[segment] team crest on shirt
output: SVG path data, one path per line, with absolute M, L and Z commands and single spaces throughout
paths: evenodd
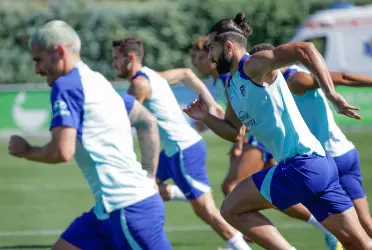
M 364 43 L 364 53 L 369 56 L 372 57 L 372 37 L 370 40 Z
M 53 117 L 60 116 L 68 116 L 70 115 L 70 111 L 68 110 L 66 102 L 62 100 L 56 100 L 53 105 Z
M 245 86 L 243 85 L 241 85 L 240 88 L 241 95 L 244 97 L 246 93 Z

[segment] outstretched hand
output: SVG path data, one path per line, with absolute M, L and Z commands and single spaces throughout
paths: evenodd
M 360 120 L 361 118 L 361 116 L 353 111 L 354 110 L 361 110 L 357 107 L 349 105 L 345 99 L 339 94 L 338 93 L 334 93 L 329 99 L 333 104 L 335 108 L 338 113 L 352 118 Z
M 199 95 L 199 99 L 196 99 L 185 109 L 182 110 L 190 117 L 196 120 L 202 121 L 207 117 L 209 112 L 209 108 L 205 101 L 201 95 Z

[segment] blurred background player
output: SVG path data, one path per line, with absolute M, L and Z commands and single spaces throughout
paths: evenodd
M 163 148 L 159 158 L 159 164 L 157 174 L 157 179 L 162 183 L 171 177 L 190 202 L 196 214 L 213 228 L 221 237 L 227 241 L 227 246 L 231 249 L 250 249 L 244 240 L 242 235 L 230 226 L 222 217 L 213 200 L 206 169 L 206 150 L 205 143 L 201 136 L 188 124 L 167 81 L 156 72 L 142 65 L 144 54 L 144 50 L 141 41 L 135 38 L 124 38 L 119 40 L 113 41 L 113 65 L 119 77 L 126 78 L 131 82 L 128 92 L 153 113 L 157 119 L 159 128 L 161 144 Z
M 62 21 L 50 21 L 33 33 L 29 41 L 29 47 L 31 55 L 35 63 L 35 72 L 45 77 L 51 89 L 52 122 L 50 127 L 52 136 L 51 141 L 42 147 L 32 146 L 20 136 L 12 136 L 9 143 L 9 152 L 14 156 L 37 162 L 53 164 L 68 161 L 74 156 L 93 193 L 96 203 L 92 209 L 76 219 L 61 236 L 53 246 L 53 250 L 78 249 L 172 249 L 163 229 L 165 216 L 165 208 L 160 196 L 154 187 L 153 182 L 146 177 L 146 172 L 141 169 L 141 165 L 136 160 L 136 156 L 133 150 L 133 140 L 129 121 L 124 103 L 112 86 L 100 73 L 93 71 L 81 61 L 80 54 L 81 43 L 78 34 L 66 23 Z
M 352 111 L 358 109 L 351 106 L 338 94 L 334 90 L 331 79 L 323 58 L 311 43 L 289 43 L 270 51 L 259 52 L 252 57 L 246 53 L 247 38 L 252 32 L 252 26 L 246 21 L 243 13 L 239 13 L 234 19 L 222 19 L 210 29 L 208 45 L 210 59 L 217 63 L 217 69 L 219 73 L 231 72 L 228 87 L 228 105 L 224 120 L 208 114 L 206 105 L 202 98 L 195 100 L 185 112 L 192 118 L 201 120 L 218 135 L 227 140 L 236 141 L 242 139 L 246 129 L 256 136 L 273 154 L 275 159 L 279 162 L 277 166 L 265 169 L 242 181 L 225 199 L 221 208 L 221 212 L 226 220 L 266 249 L 295 249 L 280 234 L 267 218 L 257 211 L 272 207 L 276 207 L 283 211 L 294 205 L 302 202 L 327 229 L 336 235 L 346 248 L 355 249 L 372 249 L 372 242 L 359 223 L 353 204 L 339 184 L 337 167 L 333 160 L 324 150 L 320 143 L 311 133 L 301 117 L 283 77 L 277 69 L 292 62 L 298 61 L 311 68 L 330 99 L 337 108 L 338 112 L 353 118 L 360 119 L 358 115 Z

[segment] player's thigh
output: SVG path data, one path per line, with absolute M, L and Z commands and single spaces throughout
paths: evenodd
M 237 175 L 240 180 L 244 180 L 243 179 L 252 175 L 257 172 L 261 171 L 264 168 L 265 164 L 263 157 L 263 152 L 258 148 L 252 145 L 248 144 L 244 146 L 243 151 L 240 163 L 238 166 L 237 171 Z
M 259 211 L 265 209 L 271 208 L 275 208 L 260 192 L 252 178 L 253 177 L 248 177 L 242 181 L 235 187 L 233 191 L 228 194 L 226 198 L 225 198 L 221 207 L 221 213 L 227 215 L 231 213 L 238 214 L 255 211 Z
M 321 224 L 326 228 L 340 240 L 342 244 L 358 241 L 363 239 L 366 239 L 366 235 L 364 230 L 359 223 L 357 215 L 354 206 L 343 212 L 338 214 L 334 214 L 327 217 Z
M 225 179 L 225 183 L 235 182 L 239 182 L 264 168 L 264 162 L 262 152 L 260 149 L 250 144 L 244 144 L 243 149 L 242 155 L 240 157 L 236 157 L 232 159 L 231 166 Z
M 369 206 L 368 201 L 366 197 L 361 198 L 352 200 L 353 203 L 359 219 L 363 226 L 368 225 L 370 225 L 367 227 L 371 228 L 372 226 L 372 219 L 369 210 Z

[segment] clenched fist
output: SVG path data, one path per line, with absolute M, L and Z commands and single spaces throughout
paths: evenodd
M 10 154 L 17 157 L 23 157 L 31 150 L 31 146 L 25 139 L 20 136 L 16 135 L 14 135 L 10 137 L 10 139 L 8 147 L 9 154 Z
M 205 101 L 201 95 L 199 95 L 199 99 L 197 100 L 196 98 L 187 108 L 182 110 L 190 117 L 196 120 L 203 121 L 206 116 L 207 118 L 209 111 L 209 109 Z

